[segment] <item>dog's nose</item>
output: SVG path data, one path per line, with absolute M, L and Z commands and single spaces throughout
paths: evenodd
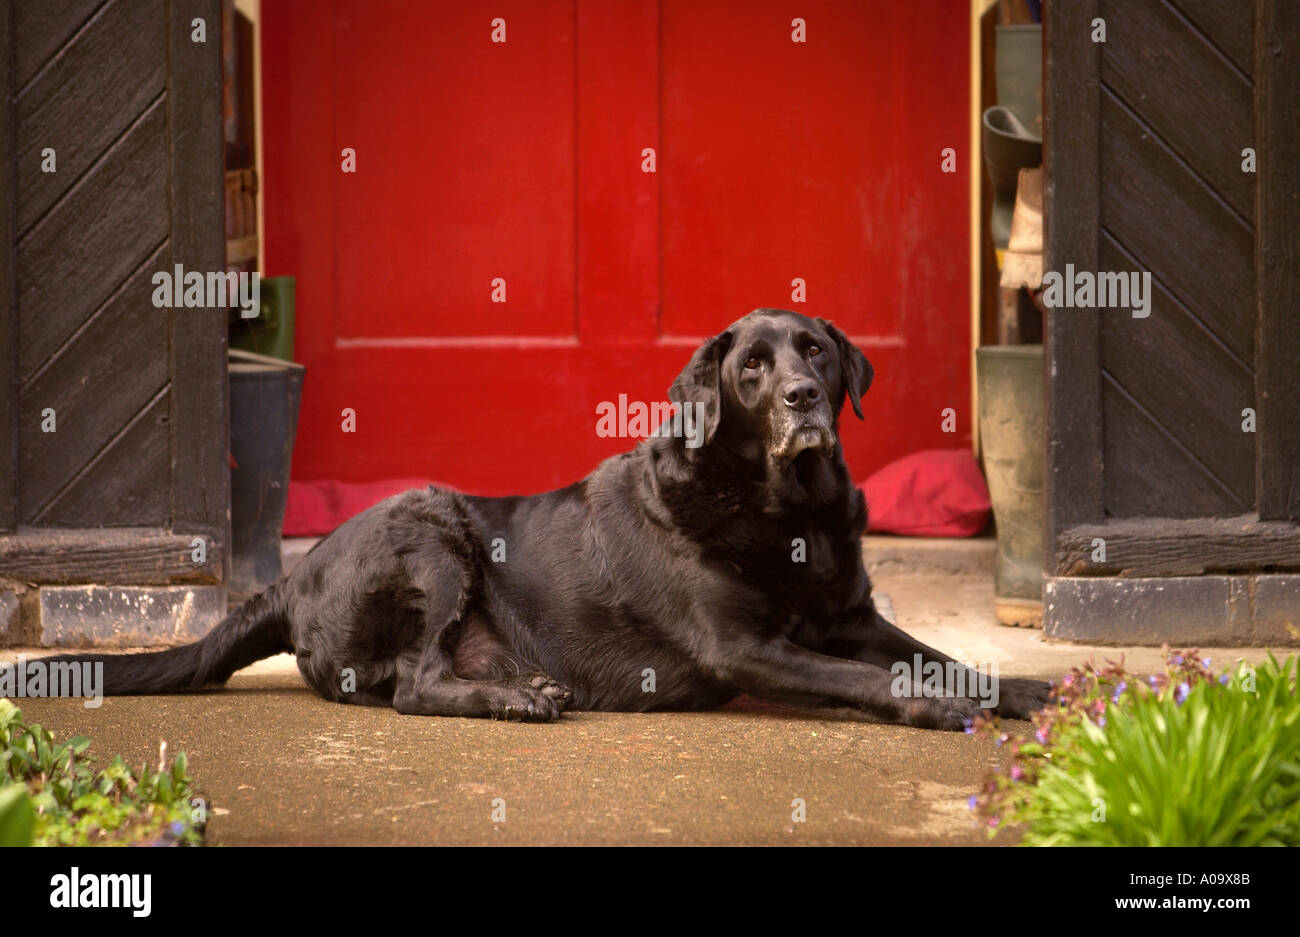
M 811 381 L 804 381 L 790 387 L 785 393 L 783 399 L 787 406 L 797 410 L 806 410 L 812 407 L 818 399 L 819 393 L 816 383 Z

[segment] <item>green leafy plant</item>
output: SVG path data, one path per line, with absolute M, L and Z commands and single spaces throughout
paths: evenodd
M 200 845 L 203 839 L 207 805 L 194 803 L 185 753 L 178 753 L 169 766 L 163 761 L 156 772 L 144 766 L 135 772 L 118 754 L 102 770 L 94 771 L 87 753 L 91 741 L 82 735 L 59 743 L 45 727 L 23 722 L 22 712 L 7 699 L 0 699 L 0 845 Z
M 977 719 L 972 730 L 1010 748 L 1010 765 L 992 772 L 980 792 L 971 798 L 971 807 L 992 834 L 1008 824 L 1025 824 L 1024 845 L 1199 845 L 1203 846 L 1300 845 L 1300 698 L 1297 694 L 1297 657 L 1279 663 L 1272 655 L 1256 669 L 1243 664 L 1217 677 L 1197 651 L 1170 652 L 1166 646 L 1166 672 L 1142 680 L 1128 675 L 1122 661 L 1097 668 L 1090 663 L 1070 671 L 1056 688 L 1057 700 L 1034 717 L 1036 730 L 1032 739 L 1003 733 L 994 719 Z

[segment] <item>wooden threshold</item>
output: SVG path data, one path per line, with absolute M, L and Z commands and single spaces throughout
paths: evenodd
M 1109 518 L 1105 524 L 1082 524 L 1068 527 L 1055 538 L 1055 568 L 1061 576 L 1113 576 L 1136 577 L 1186 576 L 1214 572 L 1285 571 L 1300 570 L 1300 524 L 1287 521 L 1260 520 L 1256 514 L 1225 518 Z M 1104 540 L 1104 559 L 1100 558 L 1097 540 Z
M 0 535 L 0 579 L 40 584 L 168 585 L 174 583 L 219 583 L 224 545 L 209 532 L 179 533 L 157 528 L 120 528 L 60 529 L 19 527 L 17 531 Z M 194 540 L 200 536 L 205 540 L 203 562 L 194 562 Z

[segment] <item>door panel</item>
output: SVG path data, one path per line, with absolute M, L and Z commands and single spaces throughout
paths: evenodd
M 1138 320 L 1118 309 L 1100 315 L 1103 425 L 1106 439 L 1105 510 L 1110 516 L 1204 517 L 1244 514 L 1255 507 L 1255 436 L 1242 431 L 1243 412 L 1255 406 L 1254 175 L 1242 171 L 1242 142 L 1253 135 L 1254 101 L 1251 79 L 1218 51 L 1198 28 L 1167 4 L 1104 3 L 1101 10 L 1117 40 L 1100 45 L 1099 145 L 1101 178 L 1099 270 L 1150 272 L 1153 295 L 1148 317 Z M 1236 24 L 1253 36 L 1253 19 Z M 1144 351 L 1150 365 L 1133 360 Z M 1193 230 L 1196 237 L 1170 236 Z
M 620 398 L 659 402 L 699 341 L 758 305 L 783 306 L 834 319 L 862 343 L 877 370 L 865 425 L 846 420 L 844 444 L 856 478 L 916 449 L 969 445 L 966 211 L 967 161 L 953 175 L 939 172 L 942 148 L 965 141 L 967 53 L 966 17 L 941 16 L 945 3 L 815 3 L 797 12 L 809 22 L 809 45 L 791 43 L 790 13 L 778 4 L 566 2 L 440 5 L 335 0 L 328 16 L 307 0 L 264 0 L 262 8 L 267 274 L 297 276 L 297 357 L 308 367 L 293 470 L 296 479 L 356 482 L 421 476 L 489 495 L 533 491 L 572 482 L 633 441 L 595 435 L 596 405 Z M 792 302 L 790 279 L 808 280 L 808 302 Z M 339 171 L 344 146 L 357 150 L 357 173 Z M 491 43 L 491 20 L 506 19 L 507 43 Z M 946 406 L 957 411 L 958 433 L 940 430 Z M 657 173 L 642 172 L 643 148 L 657 150 Z M 492 279 L 506 280 L 507 303 L 492 303 Z M 342 432 L 343 410 L 356 412 L 355 432 Z M 779 69 L 755 63 L 782 56 Z
M 574 332 L 575 232 L 574 173 L 575 68 L 573 3 L 519 0 L 492 8 L 508 25 L 506 43 L 466 42 L 454 37 L 488 35 L 489 21 L 475 4 L 441 4 L 435 18 L 425 6 L 400 0 L 342 0 L 335 4 L 334 48 L 348 50 L 334 60 L 334 154 L 349 146 L 359 154 L 356 174 L 341 174 L 337 190 L 337 339 L 344 343 L 474 336 L 572 336 Z M 505 279 L 507 302 L 492 301 L 492 281 Z M 536 236 L 544 224 L 548 237 Z
M 663 3 L 663 99 L 662 194 L 664 210 L 663 328 L 666 334 L 696 335 L 716 324 L 719 310 L 790 305 L 793 277 L 808 281 L 808 305 L 833 316 L 848 332 L 900 343 L 908 303 L 899 301 L 899 285 L 908 276 L 902 258 L 935 222 L 914 198 L 929 192 L 904 192 L 900 157 L 916 142 L 895 131 L 905 91 L 897 56 L 920 50 L 899 48 L 890 4 L 879 5 L 880 17 L 860 15 L 861 3 L 816 3 L 799 8 L 812 33 L 809 43 L 791 42 L 790 18 L 784 8 L 767 7 L 741 28 L 734 5 L 687 2 Z M 941 143 L 932 139 L 930 171 L 936 176 Z
M 1103 412 L 1112 425 L 1127 427 L 1134 435 L 1130 457 L 1140 459 L 1136 476 L 1123 480 L 1107 466 L 1107 510 L 1114 515 L 1135 515 L 1170 512 L 1241 514 L 1250 510 L 1255 497 L 1255 440 L 1241 429 L 1243 409 L 1254 406 L 1255 380 L 1254 370 L 1213 335 L 1205 324 L 1164 287 L 1162 278 L 1152 278 L 1151 316 L 1137 319 L 1126 313 L 1107 315 L 1101 319 L 1101 356 L 1108 384 L 1118 395 L 1104 399 Z M 1155 497 L 1152 487 L 1169 481 L 1167 471 L 1149 472 L 1149 460 L 1169 464 L 1151 450 L 1158 447 L 1205 491 L 1209 499 L 1195 506 L 1165 492 Z M 1123 251 L 1107 232 L 1101 239 L 1101 269 L 1115 272 L 1146 269 L 1133 255 Z

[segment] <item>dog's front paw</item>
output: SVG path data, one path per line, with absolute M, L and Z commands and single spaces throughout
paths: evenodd
M 964 731 L 981 711 L 978 701 L 970 698 L 950 696 L 942 697 L 921 697 L 907 700 L 904 708 L 902 722 L 907 725 L 921 728 L 954 731 Z
M 1003 678 L 998 683 L 999 699 L 994 711 L 998 717 L 1021 719 L 1026 720 L 1049 704 L 1052 698 L 1051 685 L 1043 681 L 1020 678 Z

